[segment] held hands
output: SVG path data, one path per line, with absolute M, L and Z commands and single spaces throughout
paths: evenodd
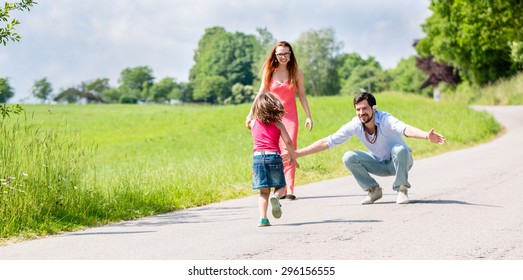
M 294 155 L 290 156 L 292 155 L 289 152 L 281 154 L 282 159 L 284 164 L 295 165 L 296 165 L 297 168 L 299 168 L 299 164 L 297 161 L 297 157 L 296 153 L 291 153 Z
M 446 143 L 445 137 L 442 135 L 438 133 L 434 132 L 434 128 L 432 128 L 428 133 L 428 134 L 426 137 L 427 140 L 434 143 L 442 145 Z

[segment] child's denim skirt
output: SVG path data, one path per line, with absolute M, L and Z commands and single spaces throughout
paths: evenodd
M 284 171 L 284 167 L 282 159 L 280 155 L 276 153 L 270 154 L 263 154 L 255 153 L 253 159 L 253 163 L 252 168 L 253 170 L 252 175 L 253 179 L 252 184 L 252 188 L 255 190 L 265 188 L 269 188 L 273 187 L 277 188 L 286 186 Z

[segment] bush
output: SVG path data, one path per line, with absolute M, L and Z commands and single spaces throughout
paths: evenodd
M 138 103 L 138 99 L 136 97 L 127 95 L 124 95 L 120 97 L 120 103 L 123 104 L 136 104 Z

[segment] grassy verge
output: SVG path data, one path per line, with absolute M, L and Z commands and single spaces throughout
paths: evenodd
M 77 131 L 64 127 L 52 129 L 42 129 L 16 117 L 13 119 L 3 119 L 1 123 L 0 152 L 0 236 L 6 237 L 26 231 L 43 233 L 54 232 L 77 227 L 92 215 L 85 215 L 94 207 L 93 202 L 100 199 L 95 197 L 96 193 L 81 187 L 84 172 L 93 166 L 92 156 L 95 150 L 81 140 Z
M 2 123 L 0 176 L 4 181 L 0 195 L 0 236 L 4 241 L 14 237 L 32 237 L 191 207 L 253 194 L 251 187 L 251 159 L 252 141 L 250 133 L 244 126 L 243 120 L 249 109 L 249 104 L 235 106 L 85 105 L 37 105 L 25 106 L 29 117 Z M 446 136 L 449 145 L 441 146 L 418 140 L 408 140 L 416 159 L 482 143 L 492 138 L 499 130 L 499 126 L 489 115 L 471 110 L 464 106 L 436 103 L 424 98 L 393 93 L 377 95 L 379 109 L 390 112 L 403 121 L 426 130 L 433 127 Z M 316 126 L 311 133 L 300 127 L 298 147 L 303 147 L 334 132 L 355 115 L 350 97 L 322 97 L 308 99 Z M 350 175 L 339 160 L 345 151 L 364 148 L 355 138 L 346 143 L 325 152 L 300 159 L 301 168 L 297 172 L 297 185 L 336 177 Z M 21 185 L 12 185 L 16 181 L 23 180 Z
M 491 105 L 523 105 L 523 72 L 522 72 L 508 79 L 503 79 L 491 85 L 480 88 L 464 83 L 458 86 L 455 90 L 447 89 L 443 95 L 443 100 L 450 103 L 460 104 Z

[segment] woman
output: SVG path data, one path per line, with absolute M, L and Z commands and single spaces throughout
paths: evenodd
M 298 115 L 296 103 L 296 92 L 306 115 L 305 125 L 310 132 L 313 127 L 313 123 L 305 93 L 303 73 L 299 68 L 291 46 L 288 42 L 283 41 L 279 41 L 273 48 L 262 67 L 262 76 L 260 88 L 258 95 L 270 92 L 276 95 L 282 102 L 285 108 L 285 112 L 282 121 L 293 142 L 294 149 L 297 149 L 298 123 Z M 293 200 L 297 198 L 294 193 L 294 186 L 296 165 L 287 163 L 283 166 L 287 185 L 285 195 L 280 198 Z M 287 149 L 282 139 L 279 144 L 282 154 L 287 154 Z M 252 106 L 246 121 L 246 125 L 249 129 L 249 124 L 252 119 Z

